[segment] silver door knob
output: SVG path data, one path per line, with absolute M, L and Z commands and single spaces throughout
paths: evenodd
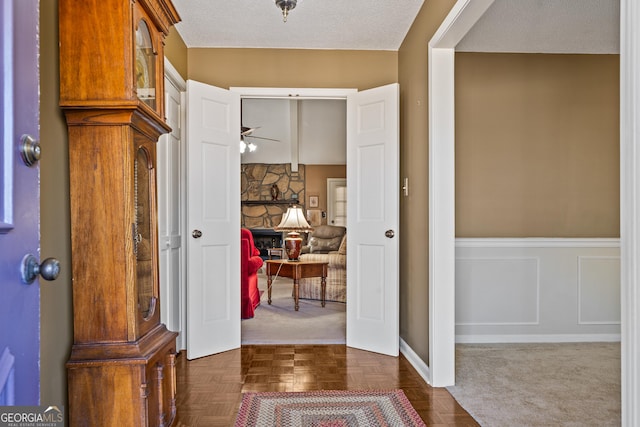
M 388 238 L 392 238 L 396 235 L 395 234 L 393 230 L 388 230 L 385 232 L 385 236 Z
M 22 279 L 24 283 L 29 284 L 33 283 L 39 274 L 44 280 L 51 281 L 58 278 L 60 271 L 60 263 L 58 259 L 52 258 L 47 258 L 39 265 L 37 258 L 31 254 L 27 254 L 22 260 L 21 271 Z
M 198 239 L 196 238 L 200 238 L 202 236 L 202 232 L 200 230 L 195 229 L 192 233 L 192 237 Z
M 39 141 L 35 139 L 30 135 L 22 135 L 19 149 L 21 157 L 24 163 L 29 167 L 34 165 L 40 158 L 41 150 Z

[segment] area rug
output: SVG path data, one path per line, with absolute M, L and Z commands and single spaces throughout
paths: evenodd
M 244 394 L 239 412 L 234 427 L 345 427 L 426 426 L 401 390 L 368 390 L 366 391 L 322 391 L 300 392 L 253 392 Z

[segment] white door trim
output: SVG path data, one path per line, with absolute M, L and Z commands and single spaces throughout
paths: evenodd
M 454 6 L 429 43 L 428 51 L 429 55 L 429 210 L 429 362 L 430 384 L 436 388 L 455 384 L 455 180 L 455 155 L 454 151 L 455 135 L 454 62 L 456 45 L 495 0 L 460 0 Z
M 637 183 L 640 166 L 640 131 L 638 127 L 638 111 L 640 107 L 640 60 L 638 56 L 640 49 L 640 6 L 636 0 L 621 0 L 620 5 L 621 28 L 620 53 L 620 117 L 621 121 L 620 162 L 621 184 L 620 190 L 621 202 L 621 322 L 622 343 L 621 350 L 621 392 L 622 426 L 640 426 L 640 408 L 637 404 L 640 399 L 640 360 L 637 356 L 640 352 L 640 271 L 640 265 L 637 261 L 640 254 L 640 187 Z
M 349 94 L 359 91 L 354 88 L 279 88 L 257 87 L 230 87 L 229 91 L 238 92 L 241 98 L 284 98 L 307 99 L 346 99 Z
M 165 75 L 176 87 L 179 91 L 184 92 L 186 91 L 186 82 L 184 79 L 175 68 L 165 56 L 164 61 L 164 65 Z

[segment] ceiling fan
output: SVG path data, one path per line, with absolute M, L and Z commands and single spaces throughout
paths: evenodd
M 241 134 L 240 132 L 241 137 L 247 137 L 265 140 L 277 142 L 280 142 L 280 140 L 269 138 L 251 135 L 256 130 L 260 128 L 260 127 L 251 128 L 249 127 L 241 126 Z
M 258 127 L 253 128 L 241 126 L 240 139 L 240 150 L 241 154 L 245 152 L 248 147 L 250 152 L 256 151 L 257 147 L 252 141 L 248 145 L 245 141 L 245 138 L 253 138 L 265 140 L 279 142 L 279 140 L 274 139 L 270 138 L 255 136 L 251 134 L 255 131 Z

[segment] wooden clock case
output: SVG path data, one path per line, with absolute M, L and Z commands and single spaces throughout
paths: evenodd
M 64 112 L 68 127 L 71 206 L 74 344 L 67 365 L 70 426 L 170 426 L 176 415 L 175 359 L 177 334 L 169 331 L 160 321 L 159 301 L 156 181 L 156 144 L 160 135 L 169 131 L 164 118 L 164 63 L 163 44 L 170 27 L 180 19 L 170 0 L 59 0 L 60 50 L 60 105 Z M 141 23 L 148 28 L 147 38 L 153 49 L 148 69 L 153 75 L 146 77 L 156 88 L 145 88 L 144 96 L 138 92 L 140 74 L 136 62 L 138 53 L 136 38 Z

